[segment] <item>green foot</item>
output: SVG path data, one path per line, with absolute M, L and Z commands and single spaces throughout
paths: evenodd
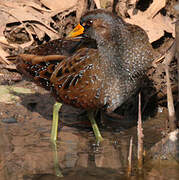
M 55 171 L 56 176 L 61 177 L 63 177 L 63 175 L 60 169 L 58 161 L 58 155 L 57 146 L 56 142 L 52 142 L 52 146 L 53 156 L 54 165 Z

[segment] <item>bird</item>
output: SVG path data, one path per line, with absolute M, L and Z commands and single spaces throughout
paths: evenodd
M 109 113 L 112 112 L 119 107 L 138 91 L 141 86 L 141 81 L 147 71 L 151 66 L 152 61 L 157 57 L 156 53 L 149 42 L 149 38 L 144 30 L 138 26 L 126 23 L 121 17 L 104 9 L 96 9 L 87 12 L 81 17 L 80 22 L 65 38 L 50 41 L 31 50 L 25 54 L 20 54 L 16 56 L 9 56 L 9 59 L 14 59 L 11 57 L 15 57 L 15 62 L 18 70 L 27 76 L 32 78 L 35 82 L 51 92 L 58 103 L 58 107 L 53 115 L 55 119 L 61 106 L 59 103 L 71 105 L 75 107 L 87 110 L 97 141 L 98 142 L 104 141 L 102 137 L 95 121 L 94 114 L 96 110 L 102 110 Z M 51 139 L 56 140 L 57 122 L 57 120 L 53 120 L 54 125 L 52 128 Z

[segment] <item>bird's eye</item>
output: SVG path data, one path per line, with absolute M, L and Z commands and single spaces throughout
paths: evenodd
M 94 23 L 92 22 L 94 21 L 91 20 L 87 21 L 86 25 L 87 24 L 89 26 L 90 26 Z
M 88 27 L 92 25 L 93 23 L 93 21 L 91 20 L 88 21 L 83 23 L 82 24 L 83 27 Z

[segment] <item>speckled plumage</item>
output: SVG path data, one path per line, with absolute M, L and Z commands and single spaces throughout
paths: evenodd
M 90 109 L 104 109 L 109 112 L 113 111 L 123 103 L 131 96 L 135 93 L 140 86 L 140 81 L 153 60 L 156 56 L 145 32 L 139 27 L 125 23 L 121 18 L 111 13 L 104 10 L 96 10 L 86 13 L 81 19 L 81 25 L 85 24 L 85 31 L 81 40 L 55 40 L 34 49 L 29 52 L 30 55 L 23 54 L 18 56 L 17 61 L 17 68 L 22 72 L 33 78 L 35 82 L 52 91 L 57 100 L 64 103 L 89 110 Z M 93 42 L 87 43 L 91 38 Z M 96 45 L 89 45 L 94 43 L 95 40 Z

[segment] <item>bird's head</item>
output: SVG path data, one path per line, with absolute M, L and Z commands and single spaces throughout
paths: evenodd
M 81 35 L 84 37 L 96 40 L 96 41 L 103 40 L 110 40 L 111 38 L 115 38 L 116 31 L 119 24 L 120 24 L 122 27 L 123 23 L 122 19 L 108 11 L 102 9 L 98 9 L 96 10 L 90 11 L 83 15 L 80 21 L 80 25 L 79 23 L 74 29 L 67 37 L 75 37 Z M 120 23 L 118 22 L 121 21 Z

